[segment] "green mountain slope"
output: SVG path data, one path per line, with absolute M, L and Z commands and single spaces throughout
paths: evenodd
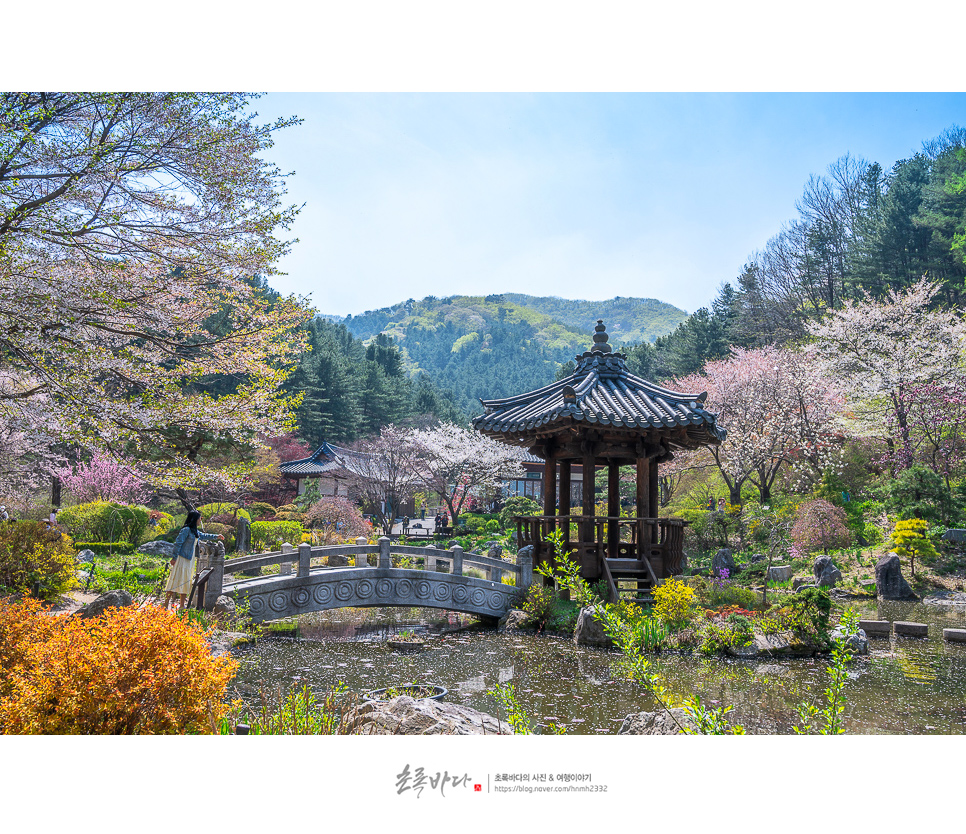
M 598 319 L 603 318 L 612 344 L 630 344 L 644 341 L 652 342 L 657 338 L 674 330 L 688 315 L 685 311 L 656 299 L 625 297 L 617 297 L 604 301 L 571 300 L 558 297 L 538 297 L 513 293 L 503 295 L 506 300 L 545 314 L 565 324 L 585 330 L 592 330 Z
M 408 372 L 415 375 L 424 370 L 437 386 L 452 390 L 455 402 L 469 415 L 480 412 L 479 398 L 502 398 L 550 383 L 561 364 L 589 348 L 596 318 L 603 318 L 617 341 L 650 340 L 671 330 L 687 314 L 661 302 L 647 299 L 616 299 L 606 302 L 569 301 L 557 298 L 538 298 L 514 294 L 479 297 L 457 296 L 442 299 L 430 297 L 417 301 L 410 299 L 398 305 L 347 317 L 343 323 L 354 337 L 366 340 L 381 332 L 394 338 L 403 352 Z

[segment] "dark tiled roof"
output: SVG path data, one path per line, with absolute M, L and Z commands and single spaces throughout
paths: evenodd
M 571 376 L 534 391 L 504 399 L 481 401 L 486 413 L 473 419 L 473 427 L 487 434 L 531 433 L 545 426 L 549 428 L 574 422 L 640 430 L 685 428 L 690 441 L 700 444 L 716 444 L 725 438 L 725 431 L 715 425 L 716 416 L 702 408 L 707 395 L 675 392 L 631 374 L 626 368 L 625 355 L 611 352 L 602 327 L 599 323 L 593 349 L 576 358 L 577 368 Z
M 345 460 L 357 454 L 349 450 L 325 442 L 309 457 L 280 464 L 280 470 L 283 475 L 296 477 L 313 476 L 336 472 L 345 469 Z

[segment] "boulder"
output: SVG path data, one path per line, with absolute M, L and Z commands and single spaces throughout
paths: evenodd
M 354 708 L 346 716 L 345 733 L 364 735 L 513 735 L 510 725 L 492 716 L 468 707 L 429 699 L 416 700 L 407 696 L 400 696 L 387 702 L 368 701 Z
M 750 556 L 748 563 L 751 564 L 756 564 L 761 563 L 767 561 L 766 555 L 762 553 L 755 553 Z
M 846 642 L 846 646 L 851 648 L 853 654 L 858 655 L 867 655 L 869 652 L 869 646 L 866 632 L 860 627 L 856 633 L 850 636 Z M 840 640 L 845 638 L 845 634 L 838 626 L 831 632 L 830 637 L 834 640 Z
M 749 659 L 761 657 L 812 657 L 821 647 L 800 639 L 791 631 L 764 635 L 756 634 L 750 644 L 738 647 L 728 647 L 727 652 L 730 656 L 745 659 Z
M 92 551 L 88 549 L 82 549 L 77 555 L 75 560 L 79 563 L 93 563 L 96 558 L 96 554 Z
M 499 620 L 497 628 L 498 633 L 519 631 L 523 627 L 527 617 L 526 612 L 519 609 L 511 609 Z
M 138 548 L 138 552 L 147 555 L 169 559 L 173 558 L 175 554 L 174 544 L 161 540 L 155 540 L 143 544 Z
M 459 546 L 460 545 L 459 541 L 455 539 L 451 539 L 447 544 L 447 549 L 450 549 L 455 546 Z
M 966 529 L 950 528 L 942 535 L 942 540 L 958 544 L 966 543 Z
M 212 610 L 214 614 L 219 616 L 223 615 L 232 618 L 236 615 L 236 607 L 234 599 L 227 595 L 222 594 L 218 597 Z
M 811 588 L 818 587 L 815 582 L 809 579 L 801 577 L 795 577 L 792 582 L 792 590 L 797 593 L 800 590 L 804 588 Z
M 605 633 L 603 624 L 596 616 L 598 608 L 595 606 L 582 609 L 579 614 L 574 633 L 574 642 L 578 645 L 606 648 L 614 647 L 613 640 Z
M 336 554 L 332 554 L 327 557 L 327 565 L 331 568 L 348 567 L 348 558 L 346 555 Z
M 723 571 L 727 569 L 729 577 L 735 573 L 735 563 L 732 555 L 732 551 L 728 548 L 720 548 L 713 558 L 711 564 L 711 573 L 715 576 L 720 576 Z
M 684 727 L 696 729 L 694 722 L 690 719 L 682 708 L 674 708 L 669 711 L 643 712 L 627 715 L 618 731 L 618 735 L 671 735 L 684 734 Z
M 103 593 L 94 600 L 76 612 L 79 617 L 86 619 L 98 616 L 108 609 L 126 607 L 133 604 L 133 597 L 129 591 L 122 589 L 115 589 Z
M 783 582 L 792 578 L 794 571 L 791 566 L 780 565 L 782 566 L 773 566 L 768 569 L 767 574 L 767 580 L 775 582 Z
M 885 556 L 877 562 L 875 569 L 877 594 L 879 598 L 894 600 L 917 600 L 918 596 L 914 593 L 902 575 L 899 556 L 894 552 Z
M 832 587 L 843 579 L 841 572 L 834 564 L 831 557 L 827 555 L 819 555 L 815 560 L 813 566 L 813 573 L 816 585 L 820 587 Z
M 499 559 L 502 558 L 503 552 L 503 548 L 499 543 L 491 542 L 486 553 L 487 557 Z

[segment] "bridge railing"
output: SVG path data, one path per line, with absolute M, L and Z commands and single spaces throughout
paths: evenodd
M 312 560 L 320 557 L 341 556 L 352 558 L 356 569 L 369 567 L 369 555 L 376 555 L 376 567 L 392 569 L 392 556 L 408 556 L 414 561 L 406 568 L 438 572 L 440 563 L 447 568 L 446 573 L 461 576 L 467 566 L 482 570 L 490 581 L 502 582 L 504 576 L 513 576 L 516 587 L 525 592 L 533 582 L 533 567 L 531 556 L 518 556 L 516 564 L 496 558 L 464 552 L 462 546 L 454 545 L 447 550 L 429 546 L 396 545 L 386 537 L 381 537 L 376 544 L 368 544 L 366 538 L 359 538 L 354 545 L 313 546 L 304 542 L 297 549 L 289 543 L 282 544 L 279 551 L 247 555 L 231 559 L 215 556 L 208 562 L 212 570 L 205 593 L 205 607 L 212 607 L 225 589 L 226 580 L 239 574 L 278 564 L 280 576 L 291 575 L 295 567 L 297 577 L 307 577 L 311 573 L 339 569 L 312 565 Z M 230 584 L 245 581 L 246 577 L 241 577 Z

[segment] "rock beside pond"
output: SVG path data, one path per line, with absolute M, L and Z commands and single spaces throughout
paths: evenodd
M 696 728 L 694 722 L 690 719 L 682 708 L 674 708 L 669 711 L 643 712 L 629 715 L 625 718 L 619 730 L 617 735 L 671 735 L 684 734 L 684 727 Z
M 427 699 L 416 700 L 407 696 L 400 696 L 387 702 L 368 701 L 354 708 L 346 717 L 346 733 L 372 735 L 513 735 L 510 725 L 490 715 L 465 706 Z
M 736 647 L 727 647 L 727 653 L 731 656 L 743 659 L 751 659 L 761 657 L 809 657 L 815 654 L 821 647 L 807 641 L 803 641 L 792 632 L 781 632 L 774 634 L 762 635 L 756 634 L 748 645 Z
M 226 616 L 232 618 L 236 616 L 236 605 L 234 599 L 227 595 L 222 594 L 218 597 L 212 610 L 215 615 Z
M 519 609 L 511 609 L 499 620 L 497 629 L 498 633 L 519 631 L 523 628 L 527 618 L 526 612 Z
M 175 554 L 174 545 L 175 544 L 160 540 L 143 543 L 138 549 L 138 552 L 147 555 L 169 559 L 173 558 Z
M 732 555 L 732 551 L 728 548 L 720 548 L 712 559 L 711 566 L 712 575 L 718 576 L 726 569 L 729 575 L 733 575 L 735 571 L 735 563 Z
M 595 606 L 581 609 L 574 632 L 574 642 L 578 645 L 606 648 L 614 647 L 613 640 L 605 633 L 603 623 L 596 617 L 598 608 Z
M 893 552 L 878 561 L 875 568 L 877 594 L 879 598 L 894 600 L 917 600 L 918 596 L 914 593 L 902 574 L 899 556 Z
M 108 609 L 126 607 L 133 604 L 133 596 L 125 589 L 116 589 L 105 592 L 76 612 L 79 617 L 86 619 L 96 617 L 103 613 Z
M 867 655 L 869 652 L 869 646 L 866 633 L 863 629 L 859 628 L 855 634 L 851 635 L 846 642 L 846 646 L 851 648 L 853 654 L 858 655 Z M 844 638 L 846 634 L 838 627 L 831 632 L 830 637 L 836 640 L 840 640 Z
M 834 564 L 831 557 L 827 555 L 819 555 L 815 560 L 813 566 L 813 573 L 816 585 L 820 587 L 832 587 L 843 579 L 841 572 Z
M 923 598 L 923 604 L 938 606 L 946 606 L 959 607 L 966 606 L 966 593 L 960 592 L 941 591 L 931 596 Z

